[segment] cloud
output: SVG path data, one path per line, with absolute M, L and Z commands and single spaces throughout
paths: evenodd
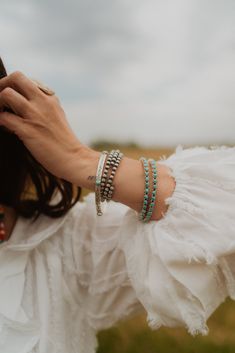
M 4 33 L 1 39 L 1 51 L 9 66 L 10 71 L 21 69 L 30 76 L 38 77 L 56 90 L 64 105 L 70 121 L 78 136 L 87 142 L 98 137 L 104 137 L 122 140 L 132 139 L 137 142 L 161 144 L 192 143 L 234 143 L 235 114 L 234 91 L 235 81 L 234 2 L 230 0 L 222 2 L 218 0 L 171 0 L 161 1 L 101 0 L 97 2 L 76 0 L 64 1 L 46 0 L 38 1 L 34 0 L 10 1 L 2 0 L 0 18 L 0 33 Z

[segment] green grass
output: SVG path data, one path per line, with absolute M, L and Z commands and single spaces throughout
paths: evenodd
M 235 302 L 228 300 L 221 305 L 208 321 L 208 325 L 210 330 L 209 334 L 206 336 L 199 335 L 195 337 L 190 336 L 184 328 L 164 328 L 154 331 L 149 328 L 145 320 L 145 316 L 139 316 L 136 318 L 120 323 L 116 326 L 108 330 L 102 331 L 98 334 L 99 346 L 97 353 L 185 353 L 235 353 Z

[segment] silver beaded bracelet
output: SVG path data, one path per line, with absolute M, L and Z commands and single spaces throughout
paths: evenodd
M 117 169 L 124 154 L 119 151 L 121 150 L 112 150 L 109 155 L 106 162 L 105 168 L 103 181 L 101 184 L 102 189 L 101 194 L 102 194 L 101 199 L 101 201 L 105 200 L 108 202 L 111 200 L 114 192 L 114 187 L 113 182 L 115 175 Z M 111 171 L 111 173 L 108 177 L 108 172 L 109 168 Z
M 102 206 L 101 208 L 101 203 L 105 201 L 109 202 L 113 195 L 114 189 L 113 180 L 117 169 L 124 154 L 117 150 L 113 150 L 109 153 L 106 151 L 102 151 L 99 160 L 97 168 L 96 176 L 95 189 L 95 198 L 97 215 L 99 216 L 103 215 Z M 111 168 L 111 173 L 108 177 L 108 173 Z

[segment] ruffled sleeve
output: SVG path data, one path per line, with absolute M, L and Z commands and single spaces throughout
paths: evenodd
M 76 205 L 72 210 L 72 214 L 73 221 L 68 221 L 74 228 L 70 230 L 73 236 L 73 250 L 77 274 L 80 285 L 85 289 L 84 293 L 83 304 L 86 308 L 86 315 L 90 326 L 97 330 L 107 328 L 112 326 L 119 320 L 144 311 L 143 307 L 137 297 L 130 278 L 126 264 L 125 254 L 120 244 L 122 229 L 122 224 L 127 213 L 130 209 L 125 205 L 111 201 L 106 207 L 105 214 L 101 217 L 96 216 L 94 192 L 85 197 L 83 202 Z M 128 237 L 128 229 L 125 229 L 126 234 Z
M 215 168 L 206 169 L 208 164 L 216 156 L 208 154 L 208 159 L 201 150 L 204 166 L 187 162 L 188 157 L 190 162 L 193 156 L 197 157 L 195 151 L 188 152 L 180 158 L 161 162 L 170 165 L 176 181 L 176 187 L 172 197 L 167 200 L 169 207 L 167 212 L 161 220 L 144 223 L 138 220 L 137 213 L 125 205 L 112 201 L 108 204 L 104 215 L 100 217 L 96 216 L 94 193 L 90 193 L 73 211 L 76 222 L 73 233 L 73 244 L 78 280 L 87 291 L 84 303 L 90 325 L 97 330 L 112 326 L 120 319 L 143 311 L 147 312 L 147 322 L 151 328 L 183 326 L 192 334 L 207 334 L 208 330 L 206 322 L 208 318 L 223 301 L 228 296 L 235 298 L 235 282 L 234 278 L 235 266 L 235 223 L 234 219 L 235 189 L 231 181 Z M 224 201 L 223 208 L 219 202 L 222 196 Z M 235 163 L 232 170 L 235 172 Z

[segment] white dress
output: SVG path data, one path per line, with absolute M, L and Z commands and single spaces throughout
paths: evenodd
M 96 334 L 98 330 L 112 326 L 119 320 L 143 311 L 147 312 L 147 320 L 151 328 L 157 328 L 161 326 L 184 326 L 192 334 L 200 333 L 206 334 L 208 330 L 206 320 L 227 296 L 235 299 L 235 148 L 219 148 L 212 150 L 199 147 L 184 150 L 179 147 L 173 155 L 159 162 L 169 166 L 176 181 L 176 187 L 172 196 L 167 201 L 169 207 L 165 216 L 159 221 L 152 221 L 146 224 L 139 221 L 135 211 L 122 204 L 111 201 L 102 217 L 96 216 L 94 193 L 90 193 L 83 202 L 78 202 L 64 217 L 57 219 L 42 216 L 34 223 L 19 216 L 10 241 L 0 246 L 0 353 L 94 353 L 97 345 Z

